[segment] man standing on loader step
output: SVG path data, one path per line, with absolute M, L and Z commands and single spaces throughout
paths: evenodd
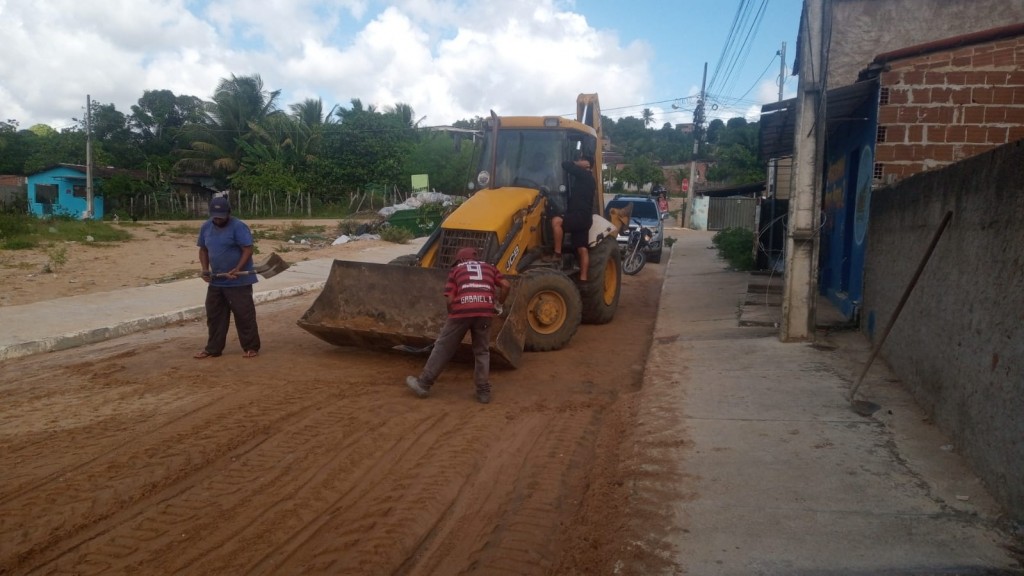
M 474 361 L 474 379 L 477 401 L 486 404 L 490 402 L 489 363 L 489 333 L 493 317 L 501 311 L 501 307 L 508 295 L 510 284 L 496 268 L 487 262 L 480 261 L 476 248 L 464 247 L 456 253 L 456 263 L 449 272 L 444 293 L 447 302 L 448 316 L 419 377 L 409 376 L 406 380 L 407 386 L 420 398 L 426 398 L 436 379 L 453 356 L 467 331 L 471 332 Z
M 593 164 L 593 157 L 585 155 L 575 161 L 564 161 L 561 167 L 572 176 L 565 214 L 553 217 L 551 221 L 554 241 L 554 259 L 558 262 L 562 262 L 562 248 L 565 231 L 569 232 L 571 245 L 578 258 L 580 273 L 579 278 L 580 282 L 588 282 L 589 253 L 587 248 L 589 232 L 593 222 L 593 215 L 592 211 L 596 184 L 591 168 Z

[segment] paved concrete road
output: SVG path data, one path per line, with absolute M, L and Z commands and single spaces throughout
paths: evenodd
M 874 365 L 861 391 L 883 407 L 870 418 L 852 412 L 845 396 L 869 353 L 867 342 L 858 332 L 836 332 L 814 343 L 781 343 L 773 327 L 738 327 L 737 316 L 747 288 L 747 276 L 727 272 L 709 247 L 711 234 L 678 230 L 664 285 L 658 323 L 645 380 L 636 444 L 640 453 L 677 471 L 678 483 L 638 487 L 638 505 L 670 515 L 676 530 L 663 538 L 679 568 L 694 575 L 817 574 L 1017 574 L 1020 566 L 1004 546 L 1010 545 L 1006 534 L 998 530 L 998 508 L 959 458 L 880 362 Z

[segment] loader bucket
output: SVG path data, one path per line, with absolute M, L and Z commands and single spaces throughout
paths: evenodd
M 312 305 L 297 322 L 300 327 L 325 341 L 335 345 L 387 350 L 395 348 L 426 351 L 438 335 L 446 319 L 446 308 L 443 293 L 447 275 L 447 270 L 398 265 L 335 260 L 324 288 Z M 492 359 L 514 368 L 519 365 L 525 341 L 525 324 L 515 296 L 515 278 L 509 278 L 513 283 L 513 291 L 506 303 L 507 315 L 494 319 L 490 334 Z M 455 358 L 471 362 L 473 358 L 468 332 Z

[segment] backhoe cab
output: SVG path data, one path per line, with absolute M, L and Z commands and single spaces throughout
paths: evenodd
M 602 174 L 600 114 L 597 94 L 580 94 L 575 121 L 559 117 L 500 117 L 492 113 L 477 158 L 477 169 L 470 185 L 470 197 L 449 215 L 418 252 L 386 265 L 336 261 L 321 295 L 299 321 L 300 326 L 330 343 L 380 348 L 427 349 L 446 318 L 442 292 L 444 280 L 459 248 L 471 246 L 510 279 L 514 286 L 503 315 L 491 330 L 491 347 L 497 358 L 515 367 L 523 350 L 539 351 L 555 350 L 567 345 L 581 323 L 610 323 L 617 309 L 621 285 L 621 259 L 616 240 L 617 230 L 602 216 L 604 203 Z M 541 257 L 553 251 L 550 217 L 563 209 L 572 184 L 560 164 L 584 154 L 595 157 L 593 168 L 597 188 L 592 209 L 595 220 L 589 234 L 590 266 L 587 282 L 579 282 L 579 268 L 545 263 Z M 461 357 L 469 358 L 467 343 Z

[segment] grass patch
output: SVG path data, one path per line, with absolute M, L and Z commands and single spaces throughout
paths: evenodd
M 157 279 L 155 283 L 167 283 L 185 279 L 198 278 L 200 275 L 200 271 L 196 269 L 183 269 Z
M 753 269 L 754 265 L 753 251 L 754 241 L 754 233 L 746 228 L 727 228 L 716 233 L 712 240 L 713 245 L 717 248 L 719 256 L 727 261 L 733 269 L 741 271 L 748 271 Z
M 24 237 L 20 237 L 16 238 L 12 238 L 4 239 L 2 243 L 0 243 L 0 249 L 9 250 L 28 250 L 36 248 L 39 244 L 38 240 Z
M 282 241 L 286 242 L 290 240 L 299 243 L 304 239 L 312 243 L 322 243 L 326 241 L 326 226 L 320 225 L 308 225 L 304 224 L 300 221 L 293 221 L 281 228 L 271 227 L 262 227 L 258 225 L 251 226 L 254 239 L 262 239 Z
M 25 214 L 1 214 L 0 219 L 0 247 L 7 250 L 32 249 L 44 244 L 70 242 L 116 242 L 128 240 L 132 237 L 128 231 L 101 221 L 85 221 L 59 217 L 44 219 Z
M 198 235 L 199 228 L 193 226 L 179 225 L 169 227 L 161 233 L 173 234 L 190 236 L 194 235 Z

